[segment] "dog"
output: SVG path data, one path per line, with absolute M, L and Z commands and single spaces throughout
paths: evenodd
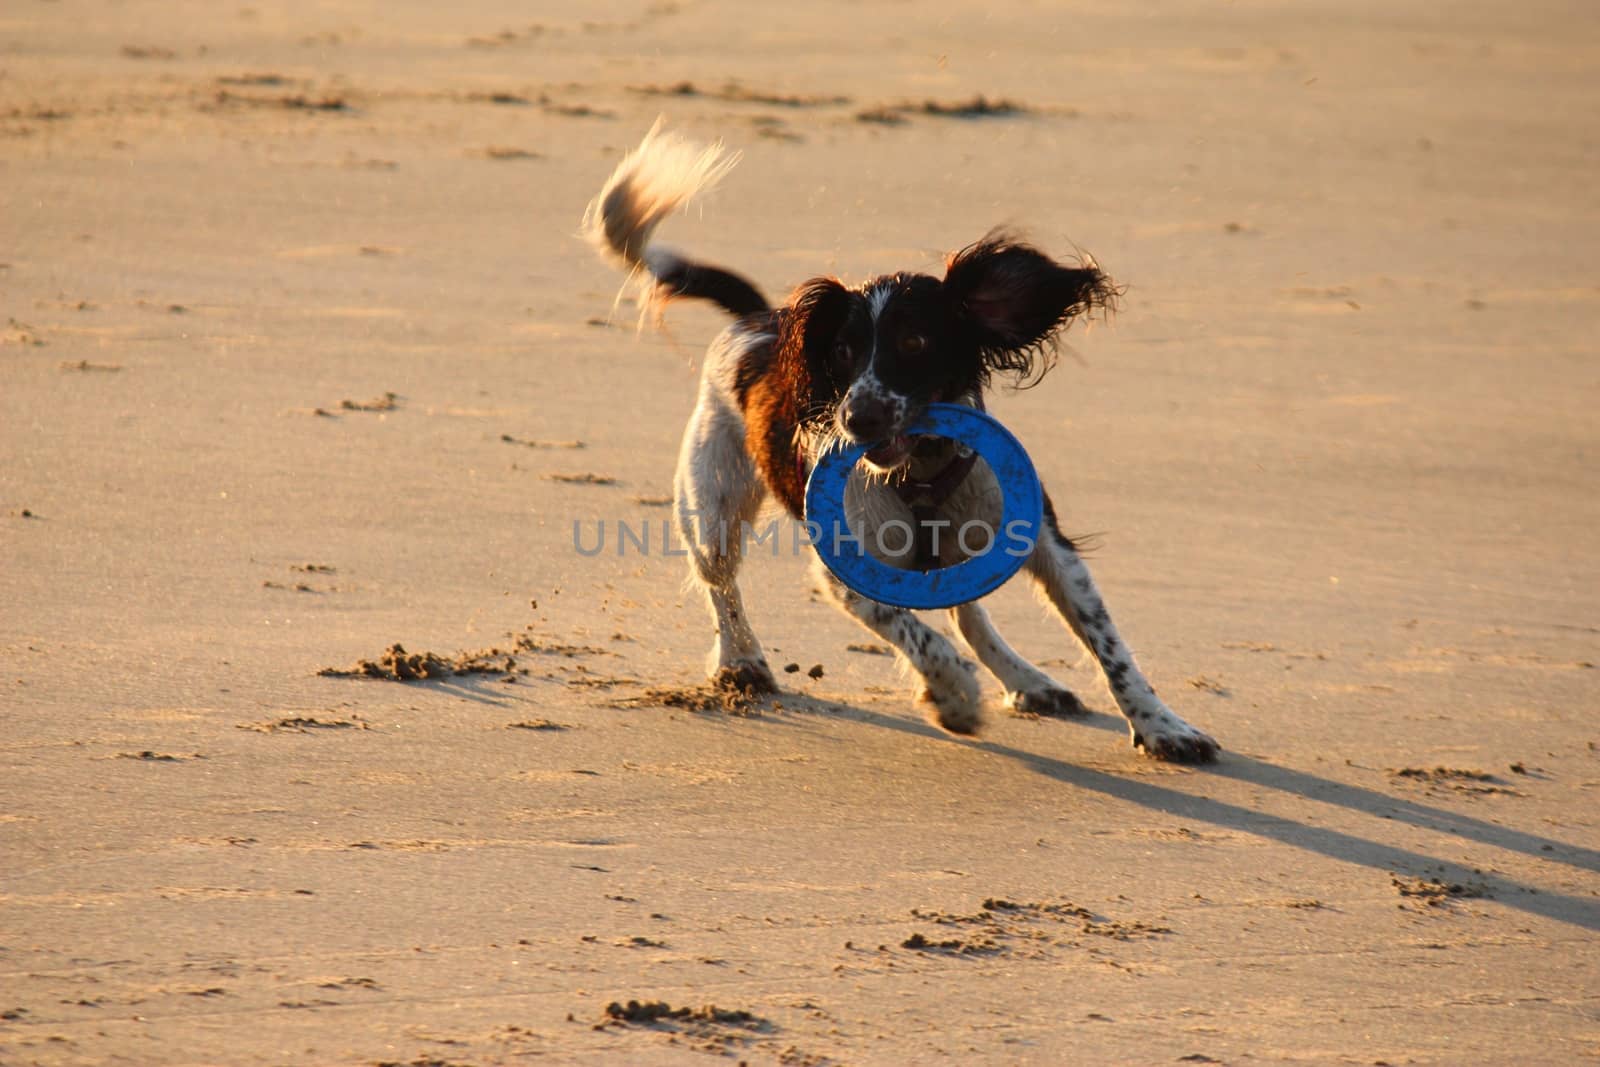
M 674 516 L 689 553 L 693 578 L 707 597 L 717 632 L 707 674 L 719 686 L 761 694 L 778 688 L 744 607 L 737 580 L 746 533 L 768 496 L 801 520 L 807 474 L 823 450 L 840 440 L 868 445 L 865 476 L 852 477 L 845 507 L 853 525 L 909 516 L 916 521 L 917 543 L 885 562 L 922 569 L 959 561 L 965 546 L 929 544 L 928 530 L 957 529 L 973 517 L 993 518 L 994 476 L 978 458 L 955 443 L 905 433 L 931 402 L 982 406 L 984 391 L 998 374 L 1034 383 L 1051 367 L 1057 337 L 1076 318 L 1111 305 L 1119 291 L 1092 261 L 1067 266 L 1000 230 L 949 256 L 943 278 L 902 271 L 850 287 L 830 276 L 808 280 L 776 307 L 749 280 L 654 242 L 657 224 L 692 198 L 711 189 L 738 160 L 719 145 L 702 146 L 661 128 L 659 119 L 637 148 L 624 157 L 585 214 L 584 233 L 603 257 L 627 271 L 640 290 L 641 320 L 673 299 L 709 300 L 735 319 L 708 347 L 695 407 L 683 435 L 675 476 Z M 1062 532 L 1047 493 L 1040 532 L 1024 565 L 1041 593 L 1098 661 L 1136 747 L 1154 758 L 1186 762 L 1214 760 L 1219 744 L 1169 710 L 1137 667 L 1072 540 Z M 976 670 L 946 637 L 906 610 L 873 601 L 842 584 L 818 560 L 814 570 L 827 598 L 891 646 L 918 677 L 934 723 L 955 735 L 973 735 L 982 723 Z M 1086 714 L 1079 699 L 1009 647 L 979 602 L 949 609 L 960 639 L 1004 687 L 1006 705 L 1021 713 L 1056 717 Z

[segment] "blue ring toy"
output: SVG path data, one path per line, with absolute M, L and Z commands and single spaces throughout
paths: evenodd
M 872 444 L 838 445 L 819 458 L 806 486 L 805 515 L 809 530 L 816 530 L 813 546 L 828 569 L 852 590 L 876 601 L 903 608 L 922 609 L 949 607 L 975 600 L 997 589 L 1024 565 L 1040 535 L 1043 506 L 1042 488 L 1030 459 L 1018 440 L 996 419 L 969 406 L 943 403 L 929 405 L 924 415 L 905 431 L 909 435 L 934 435 L 962 443 L 977 452 L 994 472 L 1003 496 L 1002 520 L 987 551 L 951 566 L 925 571 L 901 569 L 885 564 L 867 552 L 848 523 L 844 507 L 846 485 L 859 460 Z

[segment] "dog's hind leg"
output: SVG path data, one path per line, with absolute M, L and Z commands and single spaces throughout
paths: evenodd
M 907 663 L 920 675 L 926 689 L 919 696 L 932 706 L 936 723 L 951 733 L 974 734 L 982 724 L 975 665 L 965 660 L 947 638 L 929 627 L 909 610 L 890 606 L 865 598 L 846 587 L 817 560 L 813 569 L 823 591 L 836 606 L 895 647 Z
M 745 535 L 764 498 L 765 490 L 744 445 L 744 420 L 727 404 L 709 375 L 702 385 L 700 400 L 686 428 L 675 478 L 675 513 L 680 533 L 689 551 L 693 578 L 705 590 L 716 628 L 716 640 L 708 665 L 708 676 L 721 687 L 772 693 L 778 688 L 745 612 L 737 582 Z
M 1096 657 L 1105 674 L 1116 703 L 1129 724 L 1132 743 L 1151 756 L 1175 761 L 1200 762 L 1214 759 L 1220 747 L 1213 738 L 1193 727 L 1168 709 L 1136 665 L 1131 651 L 1121 638 L 1088 571 L 1072 542 L 1060 532 L 1052 509 L 1047 500 L 1042 534 L 1026 564 L 1044 594 L 1061 614 L 1069 627 Z
M 1001 683 L 1005 690 L 1006 706 L 1020 713 L 1049 716 L 1079 716 L 1087 712 L 1077 697 L 1015 651 L 998 632 L 983 605 L 973 601 L 953 607 L 949 612 L 963 640 L 981 662 Z

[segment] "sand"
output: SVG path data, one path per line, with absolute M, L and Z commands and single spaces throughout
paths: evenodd
M 731 3 L 302 5 L 17 0 L 0 13 L 0 1056 L 5 1064 L 994 1063 L 1574 1063 L 1600 1054 L 1599 419 L 1599 27 L 1588 4 L 1367 3 L 1094 5 L 828 4 L 754 13 Z M 616 277 L 576 237 L 584 204 L 655 117 L 745 154 L 721 191 L 662 235 L 779 293 L 809 276 L 926 268 L 1001 223 L 1064 255 L 1082 248 L 1128 289 L 1117 317 L 1075 332 L 1045 383 L 992 405 L 1030 449 L 1072 532 L 1100 535 L 1090 565 L 1158 690 L 1227 748 L 1213 767 L 1161 765 L 1132 751 L 1098 672 L 1023 588 L 990 599 L 1000 627 L 1093 709 L 1086 722 L 1011 718 L 995 703 L 979 740 L 956 740 L 925 724 L 890 656 L 808 592 L 800 556 L 753 561 L 746 599 L 786 692 L 749 707 L 698 690 L 710 631 L 677 557 L 574 551 L 573 523 L 658 524 L 714 312 L 675 307 L 666 333 L 636 334 Z

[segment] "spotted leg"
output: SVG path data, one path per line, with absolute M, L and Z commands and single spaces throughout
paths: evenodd
M 1059 531 L 1052 508 L 1047 503 L 1044 527 L 1026 566 L 1045 595 L 1061 614 L 1069 627 L 1096 657 L 1105 674 L 1116 703 L 1129 724 L 1132 742 L 1152 757 L 1183 762 L 1202 762 L 1214 759 L 1220 747 L 1214 739 L 1190 725 L 1168 709 L 1139 670 L 1131 652 L 1118 633 L 1088 571 L 1072 542 Z
M 865 598 L 844 585 L 818 561 L 813 568 L 816 578 L 825 594 L 836 606 L 893 646 L 923 681 L 925 688 L 918 696 L 930 705 L 935 723 L 952 733 L 966 735 L 976 733 L 981 724 L 980 695 L 975 676 L 975 666 L 963 659 L 948 639 L 928 626 L 909 610 L 890 606 Z
M 1075 694 L 1061 686 L 1014 650 L 997 631 L 985 609 L 975 600 L 952 608 L 950 613 L 963 640 L 981 663 L 1003 684 L 1007 707 L 1022 714 L 1052 716 L 1076 716 L 1085 714 L 1086 710 Z

